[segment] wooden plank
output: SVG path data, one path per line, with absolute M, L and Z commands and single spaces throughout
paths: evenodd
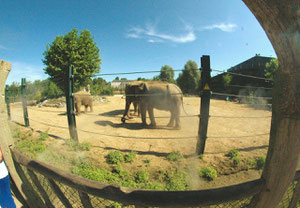
M 64 194 L 61 190 L 60 188 L 52 179 L 48 178 L 49 183 L 53 190 L 56 195 L 60 200 L 66 208 L 72 208 L 72 206 L 68 199 L 66 198 Z
M 89 197 L 88 194 L 84 193 L 85 192 L 78 191 L 79 196 L 81 200 L 82 204 L 84 208 L 93 208 L 93 207 L 92 205 Z
M 15 167 L 22 181 L 25 186 L 23 186 L 22 192 L 26 195 L 28 199 L 27 202 L 29 205 L 29 207 L 33 207 L 42 208 L 46 207 L 44 203 L 40 198 L 40 197 L 36 192 L 32 185 L 26 176 L 21 166 L 21 165 L 16 162 L 15 163 Z
M 42 196 L 48 208 L 54 208 L 54 206 L 50 200 L 50 199 L 47 193 L 39 181 L 39 180 L 35 174 L 34 172 L 29 169 L 28 168 L 28 172 L 31 179 L 35 185 Z

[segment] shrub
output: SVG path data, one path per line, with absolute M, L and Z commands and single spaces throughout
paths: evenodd
M 249 158 L 246 160 L 246 164 L 252 168 L 256 167 L 256 160 Z
M 70 148 L 71 151 L 88 151 L 90 150 L 92 146 L 91 144 L 86 142 L 80 143 L 76 141 L 72 140 L 74 139 L 70 139 L 66 141 L 66 143 Z
M 136 179 L 134 180 L 138 183 L 144 183 L 148 181 L 149 177 L 149 173 L 147 171 L 143 170 L 138 172 L 137 172 L 134 178 Z
M 114 151 L 110 152 L 106 157 L 106 160 L 108 164 L 119 164 L 119 163 L 124 161 L 124 157 L 122 152 L 118 151 Z
M 238 157 L 234 157 L 233 159 L 233 163 L 236 167 L 241 161 L 242 160 Z
M 226 156 L 232 159 L 239 156 L 239 151 L 236 149 L 232 149 L 232 151 L 231 149 L 227 155 L 226 153 Z
M 45 141 L 48 137 L 48 133 L 42 132 L 41 131 L 39 138 L 40 141 Z
M 130 163 L 133 162 L 136 157 L 137 153 L 136 151 L 132 151 L 128 154 L 125 154 L 124 156 L 124 160 L 126 163 Z
M 169 191 L 180 191 L 187 190 L 188 188 L 188 186 L 186 182 L 186 174 L 181 172 L 177 172 L 179 173 L 172 173 L 167 175 L 166 178 L 167 183 L 166 185 L 166 189 Z
M 174 151 L 176 152 L 172 152 L 167 155 L 167 160 L 172 161 L 177 161 L 182 158 L 183 158 L 182 154 L 178 151 Z
M 256 158 L 256 168 L 259 170 L 263 169 L 264 165 L 265 167 L 266 157 L 264 156 L 258 156 L 260 157 Z
M 200 169 L 199 172 L 199 176 L 203 178 L 205 178 L 210 181 L 211 181 L 215 178 L 217 177 L 217 170 L 216 172 L 215 168 L 211 167 L 205 167 L 207 168 Z

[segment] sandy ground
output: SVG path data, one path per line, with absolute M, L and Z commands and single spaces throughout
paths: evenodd
M 158 156 L 162 156 L 173 151 L 178 151 L 187 156 L 195 153 L 196 148 L 199 120 L 198 116 L 200 109 L 200 98 L 192 97 L 184 97 L 184 108 L 187 114 L 182 112 L 181 124 L 182 126 L 181 130 L 176 130 L 166 127 L 169 118 L 156 118 L 157 125 L 157 129 L 146 129 L 141 126 L 141 119 L 137 117 L 127 121 L 124 125 L 121 120 L 125 105 L 125 99 L 120 96 L 115 96 L 111 97 L 107 97 L 107 102 L 103 103 L 96 103 L 94 107 L 94 112 L 89 112 L 76 117 L 78 131 L 79 141 L 92 143 L 93 147 L 92 154 L 100 160 L 104 160 L 101 155 L 110 150 L 130 151 L 134 150 L 145 157 L 152 159 L 151 165 L 163 166 L 167 164 L 166 162 L 155 158 Z M 271 116 L 271 111 L 263 110 L 256 110 L 244 104 L 240 104 L 218 100 L 211 100 L 209 125 L 208 132 L 208 137 L 205 150 L 205 156 L 208 160 L 213 162 L 218 156 L 222 156 L 226 153 L 233 149 L 239 149 L 242 157 L 253 157 L 266 154 L 268 146 Z M 65 108 L 57 108 L 30 106 L 28 110 L 31 128 L 48 133 L 59 141 L 62 139 L 69 139 L 69 135 L 67 119 Z M 11 106 L 12 120 L 24 125 L 21 105 L 17 103 Z M 154 110 L 155 117 L 169 117 L 169 112 Z M 262 118 L 232 118 L 212 117 L 214 116 L 257 117 Z M 249 176 L 249 180 L 254 177 L 260 177 L 256 172 L 255 176 Z

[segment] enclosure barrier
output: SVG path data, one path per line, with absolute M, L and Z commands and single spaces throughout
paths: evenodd
M 104 199 L 121 203 L 124 205 L 136 205 L 139 207 L 155 206 L 162 207 L 186 207 L 190 206 L 195 207 L 231 203 L 236 200 L 245 206 L 250 200 L 245 200 L 258 192 L 263 183 L 262 179 L 252 181 L 232 186 L 214 189 L 185 191 L 155 191 L 126 188 L 114 185 L 109 185 L 83 178 L 63 171 L 59 169 L 38 161 L 30 159 L 15 149 L 11 149 L 15 165 L 19 167 L 18 171 L 23 180 L 27 180 L 34 192 L 39 193 L 41 203 L 46 206 L 54 207 L 58 204 L 63 204 L 67 207 L 77 207 L 80 203 L 84 207 L 93 207 L 91 197 L 99 197 Z M 295 177 L 295 181 L 299 187 L 300 171 L 298 171 Z M 72 189 L 72 194 L 64 193 L 67 189 L 64 185 L 68 186 L 68 189 Z

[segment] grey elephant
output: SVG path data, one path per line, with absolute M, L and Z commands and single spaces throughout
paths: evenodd
M 142 124 L 146 126 L 147 125 L 146 120 L 146 112 L 148 111 L 151 123 L 150 124 L 151 127 L 156 127 L 156 124 L 153 110 L 156 109 L 170 111 L 171 115 L 170 121 L 167 126 L 172 128 L 175 124 L 175 129 L 180 129 L 180 115 L 181 107 L 183 103 L 183 97 L 182 92 L 179 87 L 174 84 L 169 83 L 165 82 L 153 81 L 147 82 L 142 82 L 131 85 L 132 91 L 134 91 L 134 96 L 138 101 L 140 106 L 141 112 Z
M 87 112 L 87 108 L 89 107 L 90 108 L 90 112 L 93 112 L 93 99 L 91 95 L 87 92 L 83 91 L 78 91 L 80 92 L 74 93 L 74 101 L 76 112 L 79 116 L 80 113 L 81 105 L 85 106 L 85 112 Z
M 127 83 L 125 87 L 126 102 L 125 106 L 125 110 L 123 116 L 121 120 L 124 123 L 126 121 L 126 117 L 130 119 L 131 119 L 130 114 L 129 116 L 129 111 L 131 103 L 133 103 L 134 109 L 134 115 L 136 115 L 140 116 L 139 98 L 138 96 L 137 98 L 137 91 L 136 86 L 144 82 L 142 81 L 132 81 L 134 82 Z

